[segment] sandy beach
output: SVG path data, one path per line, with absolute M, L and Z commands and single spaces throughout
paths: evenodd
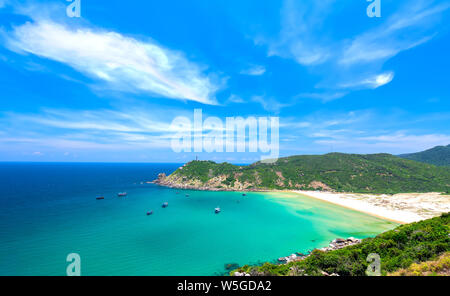
M 439 193 L 406 193 L 391 195 L 362 194 L 350 193 L 318 192 L 320 191 L 303 191 L 297 190 L 293 192 L 310 197 L 315 198 L 358 211 L 362 212 L 388 220 L 403 224 L 410 223 L 438 216 L 442 213 L 446 212 L 450 212 L 450 195 L 442 195 Z

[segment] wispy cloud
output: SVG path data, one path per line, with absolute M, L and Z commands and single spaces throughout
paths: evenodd
M 365 151 L 368 153 L 373 153 L 386 152 L 394 154 L 398 154 L 416 152 L 431 148 L 440 145 L 447 145 L 450 141 L 450 135 L 444 134 L 420 134 L 408 133 L 404 131 L 397 131 L 397 132 L 382 134 L 377 136 L 361 137 L 350 137 L 347 135 L 343 135 L 334 139 L 330 138 L 315 141 L 316 144 L 325 145 L 333 145 L 334 148 L 343 151 Z
M 115 110 L 106 109 L 90 110 L 43 109 L 38 113 L 25 114 L 12 112 L 0 114 L 0 144 L 9 144 L 16 147 L 23 145 L 34 150 L 42 147 L 72 150 L 89 149 L 100 151 L 104 149 L 121 151 L 147 149 L 171 148 L 171 138 L 181 132 L 195 132 L 194 126 L 187 126 L 181 127 L 172 125 L 173 119 L 177 116 L 193 119 L 192 111 L 160 107 L 150 106 L 151 111 L 144 111 L 134 108 Z M 202 126 L 205 132 L 213 131 L 224 132 L 228 131 L 225 126 L 212 127 Z M 203 113 L 204 119 L 210 115 Z
M 380 74 L 376 75 L 356 81 L 344 83 L 340 84 L 339 87 L 344 88 L 370 88 L 374 89 L 387 84 L 391 82 L 394 78 L 394 73 L 392 72 L 387 72 Z
M 364 140 L 371 142 L 376 142 L 384 144 L 397 144 L 401 143 L 402 147 L 406 144 L 410 144 L 417 145 L 417 143 L 429 145 L 439 145 L 443 143 L 450 143 L 450 135 L 434 134 L 414 135 L 399 131 L 398 132 L 376 136 L 362 137 L 359 139 Z
M 11 117 L 14 117 L 14 120 L 20 122 L 31 122 L 37 124 L 49 126 L 62 129 L 110 131 L 119 132 L 157 132 L 168 131 L 168 124 L 161 120 L 157 120 L 154 114 L 150 114 L 134 110 L 130 112 L 106 110 L 86 111 L 76 111 L 64 110 L 44 109 L 40 115 L 28 115 L 12 114 Z
M 307 66 L 311 66 L 321 64 L 327 61 L 330 57 L 330 53 L 328 48 L 322 44 L 320 37 L 313 28 L 321 23 L 326 15 L 333 0 L 315 1 L 313 5 L 301 1 L 285 0 L 283 6 L 281 13 L 282 17 L 281 24 L 282 29 L 278 40 L 264 40 L 261 42 L 269 44 L 268 56 L 279 56 L 296 60 L 300 64 Z
M 245 100 L 241 97 L 237 95 L 233 94 L 231 94 L 226 101 L 226 103 L 236 103 L 238 104 L 245 103 Z
M 256 76 L 260 76 L 264 74 L 266 72 L 266 68 L 264 66 L 256 65 L 246 69 L 242 70 L 240 73 L 244 75 Z
M 18 53 L 25 54 L 31 54 L 65 64 L 95 80 L 102 83 L 103 87 L 119 91 L 148 94 L 149 95 L 184 100 L 189 100 L 207 104 L 216 104 L 215 94 L 222 84 L 212 76 L 204 73 L 205 68 L 200 65 L 188 60 L 183 53 L 166 48 L 151 40 L 143 41 L 123 35 L 117 32 L 109 31 L 94 27 L 69 26 L 45 16 L 41 15 L 32 21 L 16 27 L 10 32 L 5 33 L 7 47 Z M 35 17 L 34 13 L 40 13 L 34 10 L 30 17 Z
M 320 93 L 303 93 L 296 96 L 296 98 L 307 98 L 316 99 L 320 100 L 325 103 L 331 101 L 344 97 L 347 93 L 348 92 L 324 92 Z
M 262 106 L 264 110 L 278 114 L 283 108 L 290 106 L 290 104 L 288 104 L 282 103 L 271 97 L 261 96 L 253 96 L 251 99 L 252 102 L 258 103 Z
M 385 23 L 374 29 L 357 36 L 351 41 L 350 45 L 346 47 L 339 58 L 338 63 L 346 65 L 361 63 L 382 62 L 393 57 L 401 52 L 415 47 L 427 42 L 432 39 L 435 34 L 428 32 L 427 28 L 446 10 L 450 8 L 450 4 L 445 3 L 434 5 L 433 1 L 410 1 L 398 12 L 388 19 Z
M 79 111 L 44 109 L 38 114 L 29 114 L 7 113 L 0 119 L 0 125 L 4 131 L 0 141 L 4 144 L 11 144 L 15 146 L 23 144 L 30 148 L 41 147 L 76 150 L 83 149 L 132 150 L 146 148 L 170 148 L 170 136 L 178 131 L 171 128 L 171 119 L 162 118 L 158 115 L 152 114 L 138 110 L 95 110 Z
M 448 115 L 430 114 L 418 119 L 415 115 L 402 112 L 383 114 L 368 110 L 358 110 L 344 113 L 336 112 L 320 112 L 301 118 L 286 119 L 281 127 L 281 134 L 289 134 L 295 146 L 286 142 L 282 148 L 291 152 L 289 154 L 296 154 L 300 146 L 304 145 L 314 153 L 338 152 L 355 153 L 378 153 L 382 152 L 396 154 L 420 151 L 439 145 L 448 145 L 450 141 L 450 134 L 443 132 L 431 132 L 423 129 L 424 121 L 437 125 L 448 122 Z
M 374 89 L 390 83 L 394 78 L 393 71 L 383 70 L 384 63 L 402 52 L 414 48 L 431 40 L 439 33 L 439 25 L 445 12 L 450 8 L 450 3 L 437 3 L 433 0 L 412 0 L 398 6 L 397 10 L 389 17 L 378 19 L 375 27 L 356 34 L 352 32 L 350 36 L 334 32 L 334 27 L 326 23 L 329 17 L 334 17 L 336 12 L 342 12 L 346 7 L 346 3 L 331 0 L 323 1 L 304 1 L 284 0 L 281 12 L 281 30 L 276 38 L 257 37 L 257 43 L 267 45 L 268 56 L 278 56 L 296 61 L 299 64 L 312 70 L 323 79 L 314 86 L 320 90 L 317 92 L 301 94 L 300 96 L 321 99 L 325 102 L 338 98 L 339 95 L 334 96 L 330 90 L 340 89 L 339 94 L 356 89 Z

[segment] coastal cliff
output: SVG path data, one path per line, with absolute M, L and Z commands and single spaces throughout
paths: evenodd
M 254 191 L 277 190 L 315 190 L 341 192 L 380 193 L 392 194 L 402 192 L 450 192 L 450 167 L 439 167 L 401 158 L 388 154 L 377 154 L 367 155 L 332 153 L 324 155 L 314 155 L 294 156 L 278 159 L 274 164 L 267 164 L 259 162 L 246 166 L 238 166 L 227 163 L 217 163 L 210 161 L 192 161 L 179 168 L 170 175 L 160 174 L 154 182 L 161 185 L 175 188 L 220 191 Z

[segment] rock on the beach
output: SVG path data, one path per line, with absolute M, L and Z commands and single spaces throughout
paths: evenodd
M 358 239 L 357 239 L 353 237 L 350 237 L 346 240 L 351 242 L 354 243 L 358 243 L 362 240 Z
M 242 272 L 236 272 L 232 275 L 237 276 L 250 276 L 250 274 L 244 272 L 240 273 Z

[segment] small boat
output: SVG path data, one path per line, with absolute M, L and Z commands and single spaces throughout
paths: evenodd
M 218 206 L 216 209 L 215 207 L 215 213 L 217 214 L 221 212 L 221 210 Z
M 242 196 L 246 196 L 245 192 L 243 195 L 242 193 Z
M 149 216 L 153 214 L 153 211 L 149 211 L 148 213 L 147 211 L 147 216 Z
M 163 209 L 164 208 L 168 207 L 168 202 L 164 202 L 162 205 Z
M 104 196 L 100 196 L 96 197 L 96 200 L 103 200 L 104 198 Z
M 127 193 L 125 192 L 121 192 L 117 194 L 120 198 L 121 197 L 127 196 Z
M 184 196 L 188 197 L 191 195 L 187 194 Z

